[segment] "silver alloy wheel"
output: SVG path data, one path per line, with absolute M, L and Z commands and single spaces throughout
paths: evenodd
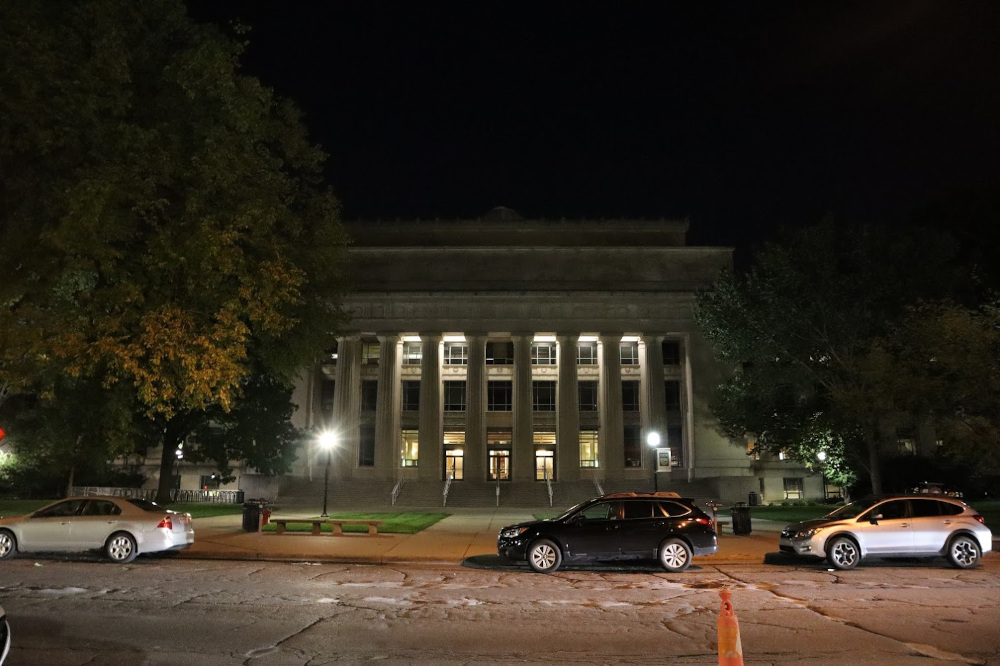
M 660 547 L 659 554 L 659 560 L 664 569 L 673 572 L 679 572 L 684 570 L 689 566 L 691 559 L 691 554 L 687 546 L 681 541 L 677 539 L 672 539 L 667 541 Z
M 105 552 L 108 558 L 116 562 L 126 563 L 131 561 L 137 556 L 137 548 L 134 540 L 130 535 L 123 533 L 118 533 L 111 536 L 106 545 Z
M 542 573 L 548 573 L 556 570 L 561 563 L 562 558 L 557 546 L 549 540 L 543 539 L 533 544 L 529 550 L 528 557 L 530 566 L 536 571 Z
M 13 535 L 9 531 L 3 530 L 0 533 L 0 559 L 5 558 L 13 554 L 15 550 L 15 543 Z
M 949 546 L 949 559 L 955 567 L 964 568 L 970 568 L 976 565 L 980 558 L 980 549 L 978 545 L 972 538 L 965 535 L 961 535 L 952 540 Z
M 860 553 L 856 544 L 850 539 L 846 537 L 840 537 L 835 539 L 830 543 L 827 558 L 834 567 L 841 570 L 847 570 L 852 569 L 857 565 L 860 560 Z

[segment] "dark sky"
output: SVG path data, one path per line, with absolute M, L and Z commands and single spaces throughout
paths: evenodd
M 252 27 L 245 69 L 300 105 L 313 138 L 329 153 L 328 178 L 344 205 L 344 218 L 476 217 L 501 204 L 532 218 L 631 217 L 691 219 L 691 244 L 741 245 L 756 240 L 780 224 L 809 224 L 827 213 L 857 221 L 898 221 L 936 200 L 964 190 L 995 191 L 1000 185 L 1000 1 L 738 2 L 437 2 L 188 0 L 196 19 L 224 24 L 235 18 Z

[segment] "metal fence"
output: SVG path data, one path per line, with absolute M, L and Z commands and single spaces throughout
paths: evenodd
M 191 490 L 175 489 L 170 491 L 171 500 L 176 502 L 189 503 L 243 504 L 244 500 L 244 490 Z M 158 493 L 156 489 L 123 488 L 119 487 L 91 487 L 75 487 L 71 488 L 73 495 L 100 495 L 141 499 L 153 501 Z

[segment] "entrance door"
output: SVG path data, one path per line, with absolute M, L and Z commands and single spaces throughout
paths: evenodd
M 510 456 L 511 454 L 509 449 L 490 449 L 489 454 L 489 480 L 494 481 L 498 480 L 505 481 L 510 479 Z
M 446 477 L 455 480 L 462 480 L 464 477 L 464 449 L 461 448 L 445 449 L 445 473 Z
M 554 480 L 554 452 L 549 449 L 537 449 L 535 452 L 535 460 L 536 480 L 540 481 L 549 480 Z

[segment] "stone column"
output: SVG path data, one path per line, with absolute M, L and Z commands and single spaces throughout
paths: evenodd
M 331 476 L 336 479 L 349 478 L 356 464 L 359 442 L 361 381 L 360 377 L 361 357 L 361 341 L 359 336 L 345 336 L 338 339 L 338 355 L 336 371 L 332 428 L 336 435 L 336 443 L 331 453 Z
M 466 395 L 467 404 L 466 415 L 465 451 L 464 456 L 465 478 L 474 481 L 484 480 L 486 476 L 485 472 L 486 458 L 486 430 L 485 426 L 486 392 L 485 351 L 486 341 L 485 335 L 466 335 L 469 350 L 467 372 Z
M 441 480 L 443 476 L 443 440 L 442 387 L 440 375 L 440 354 L 441 334 L 420 334 L 422 351 L 420 385 L 420 406 L 418 444 L 419 448 L 418 477 L 423 480 Z
M 640 344 L 641 379 L 643 388 L 640 395 L 643 402 L 641 409 L 643 456 L 643 466 L 649 465 L 646 469 L 655 469 L 655 450 L 648 446 L 646 440 L 647 434 L 654 431 L 659 434 L 661 442 L 660 447 L 666 447 L 666 412 L 662 344 L 664 337 L 660 335 L 643 335 Z
M 512 481 L 528 481 L 534 478 L 533 415 L 531 346 L 533 335 L 515 334 L 513 338 L 514 344 L 514 369 L 513 386 Z
M 378 389 L 376 410 L 375 439 L 375 462 L 376 472 L 379 477 L 389 480 L 394 478 L 399 467 L 401 434 L 400 423 L 401 398 L 400 383 L 401 358 L 398 351 L 399 337 L 393 334 L 380 334 L 378 338 L 380 345 Z
M 557 422 L 557 480 L 568 481 L 575 481 L 580 479 L 579 420 L 579 406 L 577 360 L 577 349 L 578 335 L 559 335 L 557 339 L 558 347 Z
M 599 392 L 600 428 L 600 459 L 605 472 L 605 478 L 616 479 L 621 478 L 624 470 L 624 454 L 620 343 L 622 338 L 620 333 L 611 334 L 601 333 L 600 340 L 602 349 L 601 358 L 601 378 Z

